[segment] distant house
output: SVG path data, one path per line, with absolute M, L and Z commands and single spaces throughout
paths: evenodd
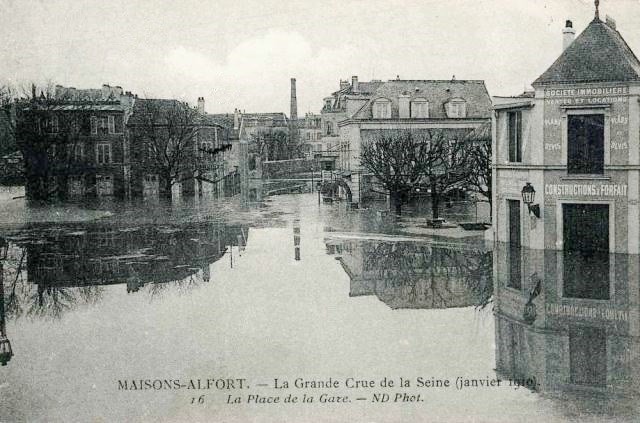
M 39 199 L 93 195 L 100 196 L 125 195 L 129 181 L 128 165 L 126 155 L 127 143 L 125 123 L 131 111 L 134 99 L 131 93 L 123 93 L 121 88 L 104 85 L 101 90 L 79 90 L 57 86 L 54 94 L 36 96 L 34 92 L 31 100 L 21 105 L 17 111 L 16 134 L 17 144 L 23 155 L 25 166 L 25 191 L 28 198 Z
M 296 121 L 299 141 L 302 150 L 308 157 L 321 156 L 322 154 L 322 119 L 320 115 L 306 112 L 305 117 Z
M 324 103 L 321 112 L 321 151 L 324 158 L 332 158 L 335 162 L 342 157 L 340 153 L 343 146 L 340 139 L 338 123 L 351 117 L 365 104 L 370 97 L 383 83 L 381 80 L 373 80 L 369 82 L 359 82 L 357 76 L 353 76 L 351 84 L 346 80 L 340 80 L 340 89 L 329 96 L 324 98 Z M 345 163 L 339 162 L 334 165 L 339 169 L 347 168 Z
M 482 80 L 404 80 L 398 79 L 386 81 L 359 82 L 354 76 L 350 85 L 345 81 L 341 81 L 341 90 L 326 98 L 322 113 L 325 135 L 323 139 L 338 156 L 337 167 L 344 175 L 351 190 L 353 202 L 360 202 L 361 198 L 366 196 L 373 179 L 361 165 L 359 159 L 362 144 L 368 141 L 376 132 L 394 130 L 421 130 L 435 128 L 451 130 L 453 136 L 461 131 L 474 129 L 491 122 L 491 99 Z

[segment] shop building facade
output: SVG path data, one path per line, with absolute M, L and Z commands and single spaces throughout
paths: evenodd
M 564 50 L 558 58 L 533 84 L 534 93 L 494 102 L 493 148 L 494 178 L 494 262 L 497 368 L 517 376 L 532 371 L 550 387 L 585 385 L 603 389 L 625 385 L 629 367 L 639 354 L 636 338 L 640 335 L 640 318 L 638 314 L 640 222 L 639 207 L 640 145 L 640 62 L 617 30 L 614 20 L 601 21 L 596 10 L 596 16 L 574 41 L 572 23 L 568 20 L 563 31 Z

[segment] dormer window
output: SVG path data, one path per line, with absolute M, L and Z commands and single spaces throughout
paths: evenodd
M 415 98 L 411 103 L 411 118 L 429 118 L 428 102 L 425 98 Z
M 391 118 L 391 101 L 385 98 L 381 98 L 374 101 L 372 110 L 373 114 L 373 118 L 378 119 L 386 119 Z
M 326 99 L 325 102 L 325 109 L 330 110 L 332 107 L 332 100 L 330 99 Z
M 446 104 L 447 112 L 447 116 L 450 118 L 462 118 L 466 117 L 466 101 L 462 99 L 453 99 Z

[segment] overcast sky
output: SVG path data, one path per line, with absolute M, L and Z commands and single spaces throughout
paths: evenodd
M 484 79 L 491 95 L 518 94 L 549 66 L 561 52 L 562 30 L 566 19 L 572 19 L 579 34 L 594 17 L 594 5 L 592 0 L 387 0 L 379 1 L 325 0 L 296 2 L 274 1 L 158 1 L 0 0 L 0 83 L 50 80 L 63 85 L 79 88 L 96 88 L 107 82 L 146 97 L 178 98 L 194 103 L 198 96 L 205 96 L 207 112 L 231 112 L 236 107 L 250 111 L 289 111 L 289 79 L 297 78 L 299 114 L 319 112 L 323 98 L 338 88 L 340 80 L 356 75 L 363 81 L 374 79 L 448 79 L 455 75 L 457 79 Z M 636 54 L 640 56 L 640 0 L 600 0 L 601 17 L 611 15 L 617 22 L 617 27 Z

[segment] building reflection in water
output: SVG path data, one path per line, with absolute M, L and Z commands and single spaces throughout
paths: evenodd
M 6 327 L 5 294 L 4 291 L 4 263 L 7 257 L 8 251 L 8 243 L 4 238 L 0 238 L 0 366 L 6 366 L 13 356 L 13 352 L 10 341 L 7 336 Z
M 300 239 L 301 235 L 300 220 L 298 219 L 294 219 L 293 226 L 294 251 L 294 259 L 299 262 L 301 258 L 300 253 Z
M 106 285 L 124 284 L 128 293 L 135 293 L 147 285 L 150 296 L 157 295 L 170 285 L 184 290 L 210 280 L 210 265 L 219 259 L 239 242 L 246 244 L 246 228 L 214 222 L 204 222 L 177 225 L 146 225 L 133 227 L 92 223 L 79 225 L 61 225 L 53 227 L 33 226 L 16 231 L 7 237 L 14 255 L 5 268 L 14 276 L 7 283 L 8 291 L 4 297 L 6 309 L 11 316 L 28 315 L 58 317 L 66 310 L 80 304 L 93 303 L 101 299 Z
M 605 257 L 596 251 L 546 250 L 523 250 L 518 263 L 521 270 L 518 280 L 513 280 L 511 251 L 508 244 L 498 244 L 494 251 L 495 304 L 494 309 L 496 329 L 496 366 L 499 373 L 508 378 L 536 380 L 538 390 L 555 392 L 584 391 L 603 394 L 606 399 L 611 394 L 638 393 L 636 380 L 640 374 L 639 256 L 624 254 L 609 254 Z
M 327 253 L 336 255 L 350 279 L 350 296 L 374 295 L 391 308 L 443 308 L 476 306 L 483 307 L 490 303 L 493 291 L 491 274 L 492 258 L 491 253 L 480 249 L 466 248 L 462 246 L 438 246 L 421 242 L 352 240 L 326 241 Z

